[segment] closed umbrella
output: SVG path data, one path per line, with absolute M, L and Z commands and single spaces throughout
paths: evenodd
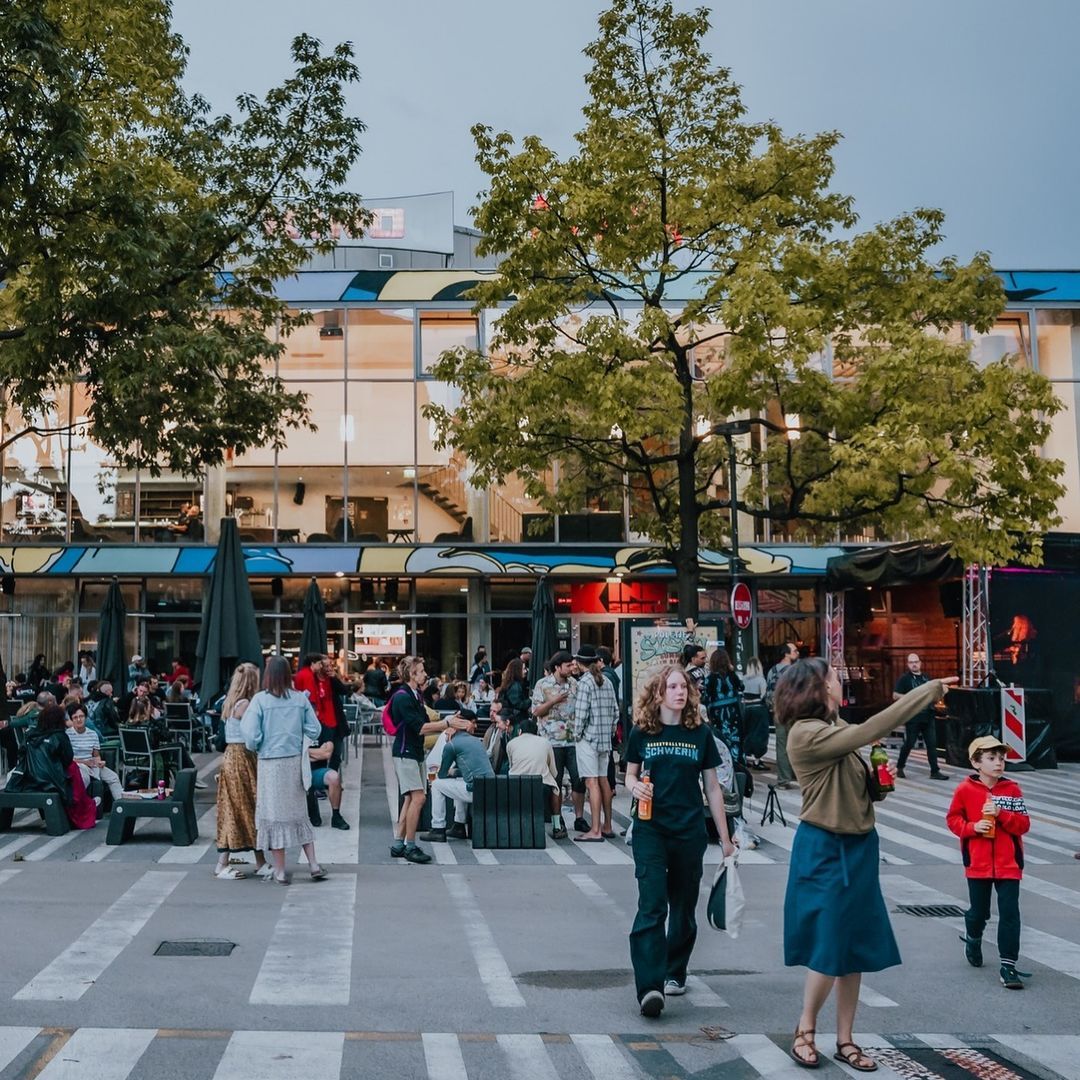
M 257 627 L 252 596 L 235 519 L 230 517 L 221 519 L 221 530 L 208 591 L 205 598 L 196 655 L 197 659 L 195 677 L 203 703 L 208 704 L 216 699 L 226 688 L 236 666 L 242 662 L 250 662 L 262 669 L 262 649 Z
M 533 686 L 544 674 L 544 665 L 557 649 L 554 600 L 551 587 L 546 577 L 541 577 L 537 583 L 532 608 L 532 659 L 530 664 L 529 681 Z
M 111 682 L 115 693 L 123 694 L 127 684 L 127 666 L 125 642 L 125 623 L 127 612 L 118 578 L 114 577 L 107 592 L 100 614 L 96 667 L 99 681 Z
M 301 664 L 307 655 L 316 653 L 321 654 L 326 653 L 328 636 L 325 604 L 315 576 L 313 576 L 304 597 L 303 608 L 303 620 L 300 647 Z

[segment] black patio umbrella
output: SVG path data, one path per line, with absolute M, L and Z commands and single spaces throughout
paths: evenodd
M 195 680 L 203 703 L 210 704 L 226 689 L 237 664 L 249 661 L 262 669 L 262 649 L 257 627 L 252 597 L 235 518 L 221 518 L 221 531 L 208 590 L 205 596 L 196 656 Z
M 307 655 L 315 653 L 326 654 L 328 637 L 325 604 L 316 579 L 313 575 L 304 597 L 302 631 L 300 645 L 300 656 L 301 664 Z
M 96 666 L 99 681 L 112 682 L 114 693 L 122 695 L 126 689 L 127 664 L 125 642 L 125 623 L 127 612 L 118 578 L 114 577 L 107 592 L 100 614 Z
M 554 653 L 557 645 L 554 600 L 551 587 L 546 577 L 541 577 L 537 583 L 532 606 L 532 637 L 531 641 L 532 655 L 529 673 L 530 684 L 534 685 L 544 674 L 544 664 Z

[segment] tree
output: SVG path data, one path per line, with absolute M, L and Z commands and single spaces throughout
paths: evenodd
M 703 50 L 707 12 L 676 13 L 667 0 L 614 0 L 599 20 L 599 38 L 589 46 L 588 102 L 574 152 L 562 159 L 533 135 L 522 140 L 476 125 L 477 160 L 490 182 L 475 213 L 485 253 L 503 253 L 499 277 L 473 289 L 478 309 L 512 301 L 499 315 L 487 355 L 462 349 L 442 355 L 432 374 L 461 389 L 458 408 L 427 407 L 445 442 L 468 453 L 480 487 L 519 473 L 531 494 L 552 511 L 579 509 L 586 494 L 604 487 L 630 490 L 636 527 L 657 543 L 676 568 L 681 615 L 697 618 L 700 545 L 725 542 L 731 505 L 725 442 L 713 427 L 733 417 L 748 419 L 754 433 L 737 440 L 738 511 L 808 539 L 856 525 L 950 542 L 964 560 L 1038 559 L 1040 532 L 1055 523 L 1061 465 L 1039 455 L 1057 404 L 1045 379 L 1008 359 L 980 370 L 951 329 L 960 322 L 985 331 L 1003 306 L 1004 294 L 986 255 L 932 262 L 928 253 L 942 238 L 943 215 L 921 208 L 857 234 L 853 200 L 830 190 L 837 133 L 788 137 L 773 123 L 748 121 L 736 84 Z M 558 484 L 544 483 L 553 463 L 558 463 Z
M 65 383 L 82 379 L 91 395 L 90 429 L 121 466 L 194 473 L 203 464 L 220 462 L 227 450 L 283 442 L 287 429 L 307 421 L 306 399 L 266 372 L 280 347 L 272 338 L 276 320 L 286 332 L 304 318 L 287 312 L 273 294 L 273 283 L 303 265 L 312 251 L 330 248 L 339 225 L 359 235 L 365 220 L 359 197 L 341 188 L 358 153 L 363 123 L 345 112 L 344 87 L 359 77 L 347 43 L 324 53 L 318 41 L 301 35 L 291 45 L 295 72 L 261 99 L 246 94 L 237 101 L 237 117 L 211 117 L 206 101 L 181 89 L 187 49 L 170 28 L 168 0 L 0 0 L 0 369 L 5 409 L 14 404 L 29 430 L 51 426 L 47 401 Z

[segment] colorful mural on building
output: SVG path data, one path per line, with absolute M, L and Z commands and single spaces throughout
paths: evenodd
M 449 575 L 537 577 L 548 573 L 568 577 L 594 577 L 612 575 L 642 575 L 673 576 L 673 568 L 658 549 L 638 546 L 470 545 L 332 545 L 302 544 L 265 546 L 245 545 L 243 549 L 248 573 L 254 576 L 318 575 L 339 573 L 370 576 L 410 576 Z M 197 576 L 211 573 L 216 548 L 197 545 L 19 545 L 0 546 L 0 573 L 20 575 L 81 576 Z M 749 575 L 823 575 L 828 558 L 844 553 L 839 547 L 781 546 L 750 546 L 739 549 Z M 720 576 L 729 573 L 729 561 L 725 552 L 701 551 L 702 573 Z

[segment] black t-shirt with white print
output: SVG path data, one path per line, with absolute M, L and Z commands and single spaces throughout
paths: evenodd
M 626 752 L 626 762 L 640 765 L 639 774 L 647 769 L 654 788 L 652 815 L 649 826 L 671 834 L 692 834 L 704 828 L 702 773 L 719 765 L 720 759 L 710 726 L 703 724 L 692 730 L 680 725 L 664 725 L 659 734 L 649 735 L 636 726 L 631 729 Z

